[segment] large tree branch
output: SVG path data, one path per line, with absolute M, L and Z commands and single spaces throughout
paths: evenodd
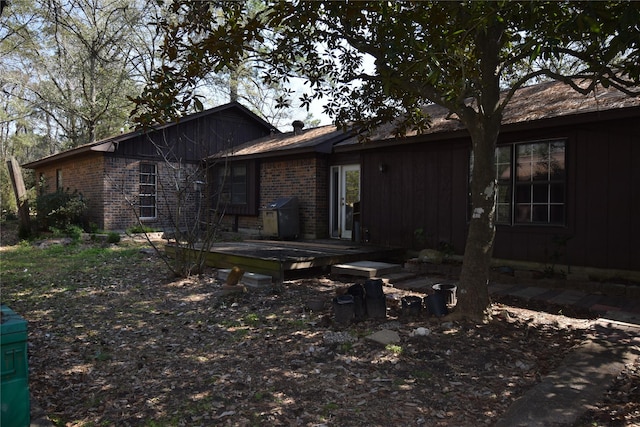
M 509 86 L 511 87 L 506 91 L 501 99 L 499 108 L 502 112 L 509 103 L 513 97 L 517 90 L 524 86 L 527 82 L 540 76 L 544 75 L 543 69 L 538 71 L 531 72 L 519 78 Z

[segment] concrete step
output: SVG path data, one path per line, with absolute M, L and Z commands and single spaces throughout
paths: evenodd
M 379 277 L 387 284 L 395 287 L 396 284 L 402 283 L 416 279 L 416 274 L 405 270 L 401 270 L 401 271 L 389 274 L 386 274 Z
M 272 283 L 272 277 L 267 275 L 260 274 L 248 272 L 245 272 L 242 277 L 240 283 L 246 286 L 251 287 L 258 288 L 256 287 L 270 286 Z M 217 273 L 217 278 L 225 282 L 232 269 L 220 269 Z
M 348 275 L 369 278 L 382 276 L 400 272 L 402 268 L 400 264 L 393 264 L 381 262 L 367 261 L 359 261 L 351 263 L 333 265 L 331 269 L 332 274 Z

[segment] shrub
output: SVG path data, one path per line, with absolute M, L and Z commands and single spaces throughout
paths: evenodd
M 143 225 L 137 224 L 133 226 L 132 226 L 126 230 L 127 234 L 131 234 L 148 233 L 154 232 L 155 230 L 154 228 Z
M 120 234 L 115 232 L 109 232 L 107 238 L 107 242 L 111 244 L 119 243 L 121 238 L 120 239 Z
M 72 192 L 60 190 L 53 193 L 39 195 L 36 200 L 37 223 L 40 228 L 45 230 L 55 228 L 62 230 L 66 230 L 70 225 L 82 226 L 85 221 L 85 217 L 88 207 L 82 196 L 82 194 L 76 191 Z
M 84 230 L 80 227 L 76 225 L 69 225 L 62 229 L 54 227 L 49 227 L 48 231 L 52 233 L 53 237 L 69 237 L 77 242 L 81 238 Z
M 83 230 L 84 232 L 83 228 L 77 225 L 69 225 L 64 229 L 64 234 L 69 237 L 76 241 L 80 240 L 82 236 Z
M 21 240 L 26 240 L 30 238 L 32 234 L 31 229 L 27 227 L 22 224 L 20 224 L 18 230 L 18 238 Z

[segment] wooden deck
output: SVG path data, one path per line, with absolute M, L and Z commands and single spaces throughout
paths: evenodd
M 248 272 L 269 275 L 277 282 L 284 280 L 285 272 L 293 270 L 306 269 L 350 262 L 367 260 L 371 261 L 398 260 L 404 255 L 404 249 L 398 248 L 388 248 L 335 240 L 297 241 L 248 240 L 239 242 L 223 242 L 214 244 L 207 255 L 206 260 L 207 265 L 216 268 L 231 268 L 236 265 Z M 167 246 L 168 254 L 172 251 L 171 247 Z

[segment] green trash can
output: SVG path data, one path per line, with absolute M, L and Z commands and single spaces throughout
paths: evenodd
M 27 336 L 27 322 L 7 306 L 1 304 L 0 355 L 1 378 L 0 393 L 0 427 L 25 427 L 30 425 L 30 401 L 28 381 Z

